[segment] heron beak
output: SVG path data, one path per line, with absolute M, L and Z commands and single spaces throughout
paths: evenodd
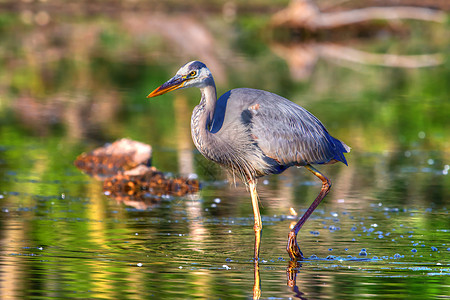
M 183 76 L 177 75 L 176 75 L 165 83 L 150 93 L 147 97 L 148 98 L 155 97 L 180 88 L 183 87 L 187 78 Z

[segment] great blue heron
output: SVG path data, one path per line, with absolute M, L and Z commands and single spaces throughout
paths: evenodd
M 288 239 L 287 250 L 292 260 L 298 260 L 304 258 L 295 238 L 299 230 L 331 188 L 331 181 L 311 165 L 314 164 L 330 164 L 340 161 L 347 165 L 344 154 L 351 150 L 346 144 L 332 137 L 320 121 L 304 108 L 280 96 L 266 91 L 246 88 L 241 88 L 230 90 L 217 99 L 216 88 L 211 72 L 202 62 L 192 61 L 181 67 L 175 76 L 149 94 L 147 98 L 154 97 L 180 88 L 195 87 L 200 88 L 202 97 L 199 104 L 194 109 L 191 119 L 191 132 L 195 146 L 205 157 L 219 164 L 241 178 L 248 185 L 251 195 L 254 217 L 255 244 L 254 253 L 255 261 L 259 258 L 262 224 L 258 204 L 258 197 L 256 189 L 256 178 L 270 174 L 278 174 L 292 166 L 302 166 L 309 170 L 323 182 L 320 193 L 289 234 Z

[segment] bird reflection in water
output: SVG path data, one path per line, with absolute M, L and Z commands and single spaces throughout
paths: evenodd
M 261 282 L 259 264 L 259 260 L 255 260 L 254 263 L 254 276 L 253 295 L 253 299 L 260 299 L 261 293 Z
M 303 297 L 304 293 L 300 291 L 297 285 L 296 281 L 297 277 L 297 273 L 298 273 L 302 265 L 299 263 L 301 262 L 290 260 L 286 271 L 287 281 L 287 285 L 291 288 L 294 293 L 294 297 L 297 298 L 301 299 L 305 299 L 307 298 Z
M 288 262 L 288 266 L 286 270 L 287 286 L 291 288 L 294 293 L 294 298 L 304 299 L 308 299 L 304 297 L 304 293 L 300 291 L 298 287 L 296 282 L 297 274 L 300 270 L 302 266 L 300 262 L 295 260 L 291 260 Z M 253 299 L 260 299 L 261 293 L 262 293 L 261 288 L 261 282 L 260 273 L 259 260 L 254 262 L 254 283 L 252 293 L 253 291 Z

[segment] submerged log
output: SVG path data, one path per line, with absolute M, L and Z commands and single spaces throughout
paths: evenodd
M 444 23 L 446 19 L 446 14 L 441 11 L 433 9 L 418 7 L 401 6 L 395 7 L 370 7 L 338 12 L 322 13 L 312 1 L 308 0 L 292 0 L 286 9 L 282 10 L 274 15 L 271 22 L 272 26 L 276 27 L 305 28 L 314 31 L 324 29 L 328 29 L 375 20 L 388 20 L 411 19 Z
M 103 186 L 105 194 L 120 201 L 148 201 L 146 200 L 157 201 L 164 195 L 181 196 L 194 193 L 199 190 L 199 184 L 198 180 L 180 177 L 178 178 L 168 178 L 161 172 L 154 167 L 148 167 L 141 165 L 134 169 L 106 179 Z
M 194 193 L 199 190 L 199 180 L 181 177 L 177 178 L 168 178 L 160 171 L 154 167 L 150 167 L 151 157 L 151 146 L 138 142 L 127 139 L 122 139 L 94 150 L 88 153 L 84 153 L 77 157 L 74 163 L 76 167 L 88 174 L 100 180 L 104 181 L 103 188 L 106 195 L 118 201 L 140 209 L 145 209 L 158 203 L 164 195 L 181 196 Z

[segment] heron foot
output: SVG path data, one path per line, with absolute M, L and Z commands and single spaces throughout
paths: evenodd
M 303 254 L 300 249 L 297 242 L 296 238 L 296 234 L 294 231 L 290 231 L 288 238 L 287 249 L 287 251 L 292 261 L 296 261 L 303 260 Z

